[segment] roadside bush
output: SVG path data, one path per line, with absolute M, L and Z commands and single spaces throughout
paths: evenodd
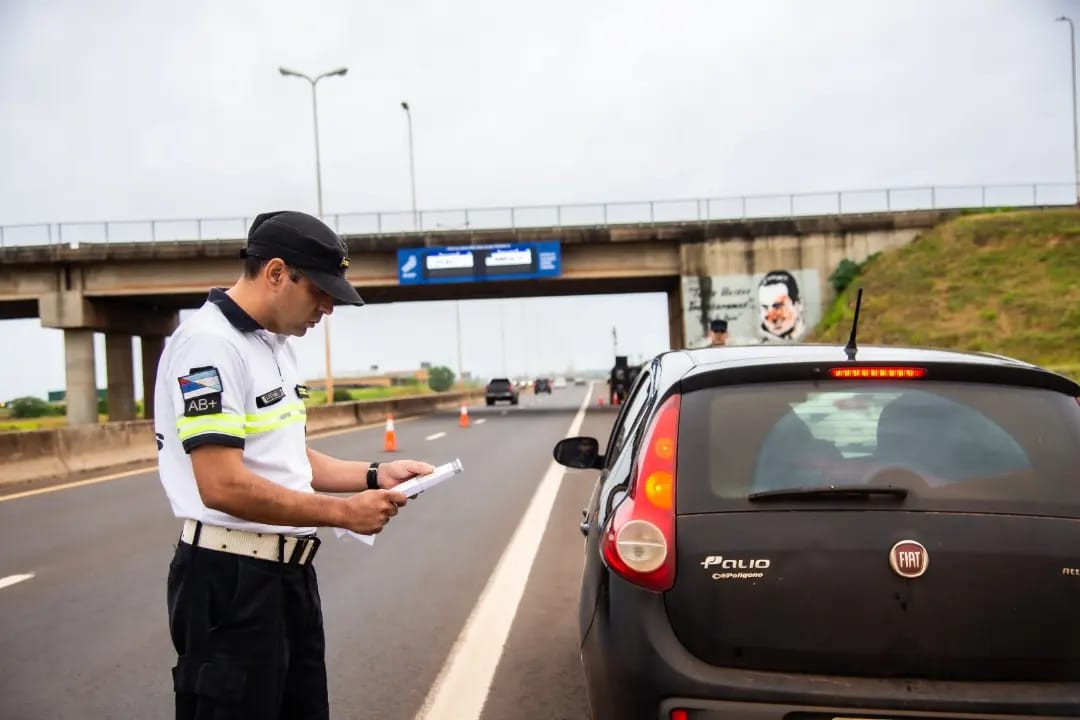
M 333 402 L 347 402 L 352 400 L 352 397 L 348 390 L 344 388 L 336 388 L 333 392 Z
M 30 418 L 43 417 L 62 414 L 62 410 L 53 406 L 43 399 L 36 397 L 22 397 L 13 400 L 9 405 L 11 416 L 15 418 Z
M 828 279 L 837 294 L 842 293 L 859 274 L 860 266 L 856 263 L 846 258 L 841 260 L 837 267 Z
M 429 378 L 428 383 L 430 388 L 436 392 L 443 392 L 450 389 L 453 385 L 455 378 L 454 372 L 444 366 L 435 366 L 429 372 Z

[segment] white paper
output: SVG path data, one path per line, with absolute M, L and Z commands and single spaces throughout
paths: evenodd
M 401 483 L 392 489 L 403 493 L 408 497 L 413 497 L 449 479 L 462 472 L 463 468 L 460 459 L 455 459 L 449 463 L 436 467 L 432 473 L 416 477 Z M 348 540 L 355 540 L 371 546 L 375 543 L 375 534 L 361 534 L 341 528 L 335 528 L 336 537 Z
M 451 462 L 437 467 L 432 473 L 410 479 L 391 489 L 402 492 L 408 497 L 412 497 L 445 481 L 462 472 L 463 468 L 460 459 L 456 459 Z

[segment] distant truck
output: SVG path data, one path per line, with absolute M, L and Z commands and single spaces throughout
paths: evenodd
M 628 362 L 628 356 L 615 356 L 615 366 L 611 369 L 608 382 L 609 386 L 609 400 L 612 405 L 619 404 L 625 401 L 627 395 L 634 381 L 641 370 L 642 365 L 631 366 Z

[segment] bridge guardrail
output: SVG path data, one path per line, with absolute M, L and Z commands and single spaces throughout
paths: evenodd
M 940 209 L 1065 206 L 1077 204 L 1080 188 L 1074 182 L 1033 182 L 1027 183 L 971 185 L 946 185 L 657 200 L 418 210 L 415 216 L 411 210 L 326 214 L 323 219 L 341 235 L 377 235 L 472 230 L 517 229 L 551 227 L 715 221 Z M 253 216 L 233 217 L 100 221 L 0 225 L 0 247 L 146 242 L 174 242 L 243 239 Z

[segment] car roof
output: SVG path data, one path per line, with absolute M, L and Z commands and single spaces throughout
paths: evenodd
M 723 384 L 777 380 L 787 377 L 805 376 L 806 367 L 849 363 L 843 346 L 815 344 L 763 344 L 759 345 L 728 346 L 673 351 L 660 356 L 662 365 L 671 367 L 672 373 L 664 373 L 670 382 L 681 382 L 685 390 L 717 383 Z M 855 363 L 862 366 L 881 364 L 900 365 L 917 364 L 935 368 L 934 375 L 939 379 L 948 379 L 1037 386 L 1080 396 L 1080 384 L 1038 366 L 1017 359 L 995 354 L 897 346 L 866 345 L 858 347 Z
M 717 364 L 753 364 L 799 362 L 845 362 L 847 358 L 843 346 L 819 344 L 763 344 L 753 345 L 711 347 L 684 351 L 690 358 L 694 366 Z M 857 362 L 946 362 L 971 363 L 1018 367 L 1036 367 L 1029 363 L 1000 355 L 899 346 L 864 345 L 858 347 L 856 358 Z

